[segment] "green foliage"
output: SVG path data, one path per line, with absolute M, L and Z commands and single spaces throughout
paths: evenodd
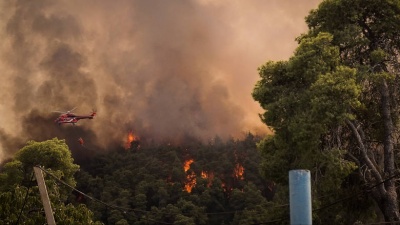
M 3 191 L 9 190 L 16 184 L 21 183 L 24 178 L 25 174 L 23 172 L 23 163 L 17 160 L 14 160 L 4 165 L 3 170 L 3 171 L 5 171 L 0 173 L 0 190 Z
M 370 186 L 396 172 L 394 161 L 396 156 L 391 153 L 393 146 L 398 146 L 399 135 L 398 130 L 400 106 L 398 53 L 400 48 L 400 1 L 388 0 L 381 1 L 371 0 L 324 0 L 317 9 L 311 11 L 306 20 L 310 30 L 298 38 L 299 45 L 292 57 L 288 61 L 267 62 L 259 68 L 260 80 L 256 83 L 252 96 L 266 110 L 261 118 L 275 133 L 258 144 L 263 156 L 262 166 L 265 176 L 283 185 L 287 184 L 287 170 L 300 168 L 311 170 L 313 179 L 313 204 L 317 207 L 334 202 L 335 198 L 317 198 L 321 196 L 347 196 L 354 194 L 354 190 L 361 192 L 365 186 Z M 366 221 L 376 216 L 370 209 L 374 207 L 372 201 L 361 202 L 362 207 L 353 207 L 361 201 L 354 198 L 346 202 L 339 202 L 326 211 L 314 215 L 314 221 L 319 224 L 333 223 L 338 224 L 350 224 L 362 219 Z M 396 184 L 385 185 L 385 191 L 377 192 L 371 195 L 387 221 L 397 221 L 399 217 L 397 204 L 398 200 L 396 190 L 387 196 L 386 190 L 395 190 Z M 365 164 L 369 159 L 373 165 Z M 364 153 L 359 152 L 363 145 Z
M 18 220 L 20 211 L 24 205 L 25 210 L 22 214 L 20 221 L 26 224 L 45 224 L 45 218 L 42 211 L 42 205 L 37 193 L 37 195 L 32 195 L 31 193 L 35 192 L 38 193 L 39 191 L 37 187 L 32 189 L 28 193 L 28 188 L 23 186 L 16 186 L 13 190 L 4 192 L 0 192 L 0 224 L 15 224 Z M 25 202 L 25 197 L 27 193 L 29 194 L 27 198 Z
M 309 143 L 316 145 L 318 140 L 313 140 L 313 136 L 317 136 L 324 131 L 323 123 L 307 126 L 313 118 L 311 114 L 306 111 L 313 107 L 310 97 L 317 94 L 308 89 L 318 80 L 320 75 L 334 71 L 339 61 L 339 53 L 338 48 L 330 44 L 332 40 L 332 36 L 327 33 L 322 33 L 315 37 L 302 39 L 300 45 L 292 58 L 286 62 L 268 62 L 259 69 L 259 73 L 261 78 L 257 83 L 252 94 L 254 99 L 267 111 L 262 116 L 263 121 L 271 127 L 277 132 L 290 133 L 290 135 L 297 135 L 300 137 L 293 137 L 301 141 L 307 139 L 307 142 L 312 141 Z M 298 130 L 299 126 L 304 128 L 302 132 Z M 311 147 L 307 145 L 303 147 Z
M 283 139 L 278 136 L 269 136 L 263 140 L 258 144 L 258 148 L 262 151 L 262 155 L 263 159 L 261 163 L 262 171 L 263 175 L 279 183 L 288 183 L 288 175 L 281 171 L 288 171 L 297 165 L 292 165 L 294 164 L 295 156 L 294 151 L 290 151 L 290 146 Z
M 12 189 L 14 185 L 22 184 L 27 185 L 30 179 L 34 166 L 42 166 L 53 171 L 53 174 L 62 179 L 69 184 L 73 186 L 76 184 L 73 175 L 79 170 L 79 166 L 73 163 L 73 159 L 70 151 L 64 140 L 59 140 L 56 138 L 41 142 L 30 141 L 21 149 L 17 152 L 13 160 L 5 165 L 3 171 L 0 176 L 1 186 L 3 189 Z
M 345 155 L 347 151 L 339 149 L 330 149 L 330 150 L 322 153 L 323 161 L 318 167 L 321 168 L 325 171 L 317 171 L 316 175 L 317 174 L 324 176 L 329 177 L 329 179 L 320 179 L 322 180 L 317 179 L 315 183 L 315 188 L 321 189 L 325 189 L 324 192 L 327 192 L 339 190 L 342 188 L 343 178 L 348 176 L 350 174 L 356 169 L 357 169 L 357 165 L 353 162 L 346 159 Z
M 354 119 L 356 116 L 350 113 L 361 106 L 359 99 L 361 92 L 361 87 L 356 82 L 356 70 L 340 66 L 334 72 L 321 75 L 317 81 L 312 85 L 310 89 L 312 93 L 311 102 L 311 112 L 314 119 L 320 123 L 330 125 L 338 123 L 342 123 L 346 119 Z
M 81 225 L 99 225 L 103 224 L 97 221 L 95 222 L 91 219 L 93 218 L 93 214 L 84 204 L 80 204 L 76 206 L 75 206 L 71 204 L 63 205 L 65 204 L 61 204 L 53 209 L 55 217 L 56 223 L 62 225 L 68 225 L 72 224 Z
M 320 143 L 320 136 L 328 130 L 329 126 L 336 122 L 341 121 L 352 116 L 348 112 L 349 108 L 359 107 L 360 103 L 357 98 L 360 92 L 359 88 L 355 83 L 355 71 L 344 67 L 339 67 L 339 49 L 331 44 L 332 36 L 327 33 L 321 33 L 314 37 L 301 38 L 300 44 L 294 56 L 288 62 L 267 62 L 260 70 L 261 80 L 256 84 L 253 94 L 254 99 L 260 102 L 261 106 L 266 110 L 262 117 L 265 123 L 275 130 L 275 135 L 265 140 L 258 145 L 263 150 L 265 159 L 263 163 L 265 173 L 271 175 L 269 177 L 283 181 L 288 176 L 280 171 L 297 168 L 307 168 L 312 170 L 320 158 L 317 156 Z
M 376 64 L 381 63 L 387 58 L 387 54 L 383 49 L 379 48 L 375 50 L 374 50 L 370 53 L 370 57 L 373 64 Z
M 333 42 L 336 46 L 340 46 L 343 56 L 342 60 L 346 65 L 357 66 L 357 64 L 366 64 L 382 62 L 382 60 L 396 60 L 395 49 L 399 49 L 400 45 L 399 39 L 400 29 L 400 20 L 399 13 L 400 5 L 398 1 L 394 0 L 377 1 L 373 0 L 325 0 L 319 5 L 318 9 L 312 11 L 306 19 L 306 21 L 310 28 L 309 35 L 314 35 L 320 32 L 329 32 L 335 37 Z
M 73 163 L 73 159 L 67 145 L 64 140 L 60 140 L 56 139 L 40 142 L 31 141 L 15 154 L 15 158 L 10 162 L 5 164 L 0 174 L 0 224 L 14 224 L 19 220 L 19 224 L 45 224 L 45 217 L 43 211 L 43 207 L 36 181 L 33 181 L 33 167 L 37 165 L 45 166 L 46 170 L 51 171 L 53 175 L 72 185 L 76 185 L 74 174 L 80 167 Z M 85 205 L 81 204 L 76 205 L 64 203 L 71 191 L 69 188 L 61 187 L 53 180 L 45 176 L 48 193 L 51 201 L 55 219 L 57 224 L 71 224 L 86 225 L 88 224 L 101 225 L 101 223 L 92 221 L 93 214 Z

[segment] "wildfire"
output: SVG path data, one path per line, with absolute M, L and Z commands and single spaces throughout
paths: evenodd
M 190 160 L 186 160 L 184 163 L 184 167 L 183 167 L 185 172 L 186 172 L 190 169 L 190 165 L 195 161 L 192 159 L 188 159 Z
M 209 172 L 203 171 L 201 172 L 201 176 L 203 179 L 207 179 L 208 180 L 207 187 L 210 187 L 212 183 L 212 181 L 214 178 L 214 174 L 213 172 Z
M 192 190 L 192 189 L 196 184 L 196 174 L 192 171 L 191 173 L 186 175 L 186 180 L 184 188 L 189 194 Z M 189 159 L 185 161 L 183 166 L 185 173 L 190 169 L 190 165 L 195 161 L 193 159 Z
M 243 174 L 244 176 L 244 168 L 238 161 L 240 160 L 238 160 L 239 158 L 237 154 L 236 149 L 235 152 L 234 152 L 236 164 L 234 170 L 234 177 L 236 177 L 238 179 L 242 180 L 244 179 Z
M 138 140 L 137 136 L 134 135 L 132 131 L 129 131 L 127 136 L 125 145 L 125 149 L 130 149 L 131 147 L 131 145 L 133 141 L 137 141 Z
M 196 186 L 197 182 L 196 177 L 197 177 L 194 171 L 189 171 L 191 167 L 191 164 L 195 161 L 192 159 L 186 159 L 183 164 L 183 168 L 186 174 L 186 180 L 184 186 L 184 190 L 185 190 L 189 193 L 191 193 L 192 189 Z M 236 160 L 236 164 L 234 168 L 233 175 L 233 177 L 239 180 L 244 180 L 244 172 L 245 170 L 243 166 Z M 211 171 L 201 171 L 201 175 L 200 173 L 201 178 L 205 179 L 209 182 L 207 182 L 207 187 L 211 187 L 215 174 Z M 227 184 L 223 182 L 221 185 L 225 192 L 229 192 L 233 190 L 232 184 Z
M 191 173 L 186 176 L 187 181 L 186 181 L 184 189 L 189 193 L 191 193 L 192 189 L 196 184 L 197 180 L 196 182 L 196 174 L 192 171 Z
M 243 174 L 244 176 L 244 167 L 238 163 L 237 163 L 234 169 L 234 176 L 238 179 L 242 180 L 244 179 Z
M 227 185 L 227 184 L 223 182 L 221 185 L 221 186 L 224 190 L 226 192 L 230 192 L 234 189 L 232 187 Z

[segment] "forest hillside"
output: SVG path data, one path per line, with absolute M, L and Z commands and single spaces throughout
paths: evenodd
M 170 144 L 145 144 L 135 140 L 124 148 L 94 157 L 81 163 L 81 169 L 76 175 L 77 189 L 86 194 L 102 201 L 94 201 L 81 193 L 75 192 L 70 201 L 77 203 L 85 203 L 94 213 L 95 219 L 107 224 L 248 224 L 265 222 L 268 215 L 267 207 L 276 190 L 273 182 L 269 182 L 261 177 L 259 168 L 260 162 L 260 153 L 256 148 L 256 143 L 260 139 L 249 133 L 243 140 L 235 140 L 223 141 L 217 137 L 206 144 L 194 141 L 190 145 L 182 146 L 174 146 Z

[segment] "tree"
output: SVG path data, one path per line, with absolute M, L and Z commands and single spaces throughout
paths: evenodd
M 236 219 L 244 222 L 248 214 L 254 217 L 260 214 L 266 201 L 265 194 L 271 188 L 266 186 L 266 181 L 260 176 L 258 168 L 260 160 L 260 153 L 256 148 L 256 143 L 259 137 L 248 134 L 244 140 L 230 140 L 226 143 L 219 139 L 207 144 L 203 144 L 196 142 L 183 146 L 165 145 L 147 145 L 143 142 L 139 151 L 109 151 L 108 153 L 96 155 L 82 165 L 82 170 L 78 172 L 76 177 L 78 189 L 108 204 L 126 209 L 126 213 L 103 205 L 85 198 L 80 198 L 79 202 L 87 204 L 94 213 L 95 218 L 107 224 L 121 223 L 136 224 L 160 224 L 164 223 L 185 224 L 232 224 L 234 217 L 233 211 L 245 209 L 235 205 L 241 201 L 247 206 L 251 206 L 248 212 L 243 214 L 239 213 Z M 189 194 L 184 187 L 188 180 L 187 174 L 195 174 L 190 179 L 196 179 L 196 183 Z M 262 216 L 252 221 L 267 221 L 270 217 L 275 218 L 274 213 L 270 210 Z M 242 175 L 239 179 L 235 173 L 235 168 L 239 165 L 243 167 Z M 184 166 L 188 159 L 194 160 L 186 173 Z M 257 208 L 255 204 L 261 204 Z
M 400 45 L 400 2 L 390 0 L 324 0 L 306 19 L 309 29 L 308 33 L 298 38 L 299 46 L 293 56 L 288 61 L 268 62 L 259 69 L 261 80 L 257 82 L 253 92 L 253 97 L 266 111 L 262 116 L 263 121 L 275 131 L 275 135 L 264 140 L 258 145 L 263 151 L 265 159 L 263 163 L 265 174 L 285 183 L 288 169 L 299 168 L 307 168 L 312 171 L 317 191 L 334 191 L 345 185 L 344 179 L 357 167 L 358 179 L 374 200 L 387 222 L 400 221 L 395 179 L 398 174 L 395 165 L 395 150 L 399 143 L 399 84 L 400 78 L 398 57 Z M 335 168 L 335 172 L 329 172 L 328 167 Z M 281 168 L 285 170 L 285 174 L 280 173 Z
M 64 140 L 59 140 L 55 137 L 54 139 L 41 142 L 30 141 L 21 149 L 17 152 L 14 159 L 5 165 L 3 174 L 1 172 L 0 180 L 2 184 L 1 187 L 7 189 L 19 184 L 27 185 L 30 181 L 34 166 L 42 166 L 47 169 L 52 170 L 53 174 L 60 178 L 70 185 L 75 186 L 76 182 L 73 176 L 79 169 L 79 166 L 73 163 L 73 159 L 70 151 Z
M 76 185 L 74 174 L 80 167 L 73 163 L 73 159 L 65 141 L 54 138 L 54 139 L 41 142 L 29 141 L 26 146 L 19 150 L 12 161 L 6 164 L 0 174 L 0 196 L 1 206 L 0 221 L 4 221 L 7 224 L 13 224 L 19 221 L 25 224 L 45 224 L 45 219 L 42 209 L 43 209 L 38 188 L 33 180 L 33 167 L 39 165 L 43 166 L 55 176 L 72 186 Z M 92 220 L 93 214 L 84 204 L 74 205 L 66 203 L 67 198 L 71 192 L 70 188 L 58 185 L 54 179 L 46 179 L 46 183 L 52 206 L 57 224 L 102 224 Z
M 232 195 L 230 199 L 230 204 L 232 208 L 235 212 L 233 221 L 234 222 L 230 223 L 234 225 L 239 224 L 243 225 L 248 224 L 258 224 L 267 221 L 271 220 L 271 216 L 268 213 L 268 207 L 266 199 L 262 197 L 261 193 L 254 184 L 250 183 L 244 186 L 244 190 L 240 190 L 236 189 L 233 190 Z

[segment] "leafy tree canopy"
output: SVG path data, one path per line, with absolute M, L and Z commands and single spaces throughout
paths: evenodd
M 267 138 L 259 143 L 259 147 L 263 152 L 264 157 L 263 166 L 265 175 L 285 184 L 288 170 L 297 168 L 310 169 L 313 175 L 314 205 L 320 205 L 324 200 L 320 201 L 317 197 L 329 193 L 343 193 L 343 188 L 353 190 L 356 185 L 360 190 L 370 186 L 377 186 L 370 191 L 370 196 L 375 202 L 387 222 L 400 221 L 396 185 L 393 179 L 397 172 L 395 165 L 395 146 L 398 146 L 399 96 L 399 64 L 398 59 L 400 43 L 400 2 L 391 0 L 324 0 L 317 9 L 311 11 L 306 20 L 309 27 L 308 33 L 298 37 L 299 46 L 288 61 L 268 62 L 259 68 L 260 79 L 255 86 L 253 96 L 266 111 L 260 118 L 275 131 L 273 136 Z M 344 214 L 336 217 L 336 223 L 354 223 L 355 217 Z M 323 223 L 323 217 L 331 219 L 328 213 L 314 220 Z M 337 216 L 342 213 L 334 212 Z
M 0 174 L 0 220 L 6 224 L 14 224 L 18 221 L 21 224 L 44 224 L 45 220 L 42 203 L 36 181 L 33 180 L 33 167 L 40 165 L 44 167 L 55 176 L 73 186 L 76 184 L 74 177 L 75 172 L 79 169 L 78 165 L 74 164 L 69 149 L 64 140 L 55 139 L 40 142 L 30 141 L 21 149 L 16 153 L 15 158 L 4 166 Z M 66 201 L 71 191 L 66 187 L 58 185 L 54 180 L 46 179 L 46 184 L 57 224 L 100 224 L 102 223 L 92 221 L 93 213 L 82 204 L 76 205 L 68 204 Z
M 13 186 L 22 184 L 27 185 L 27 183 L 30 179 L 34 166 L 40 166 L 52 170 L 53 174 L 62 179 L 70 185 L 75 186 L 76 182 L 73 176 L 79 170 L 79 166 L 73 163 L 73 159 L 70 151 L 64 140 L 59 140 L 55 137 L 54 139 L 41 142 L 30 141 L 21 149 L 17 152 L 13 160 L 5 165 L 3 171 L 0 175 L 0 179 L 2 188 L 13 188 Z

